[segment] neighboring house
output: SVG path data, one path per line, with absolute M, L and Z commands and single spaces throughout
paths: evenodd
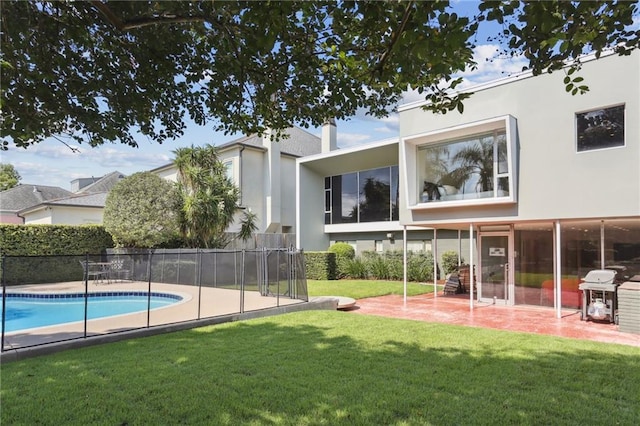
M 103 220 L 103 213 L 108 191 L 126 175 L 116 171 L 99 178 L 90 178 L 76 179 L 70 183 L 74 192 L 65 191 L 60 197 L 50 198 L 22 208 L 18 213 L 23 219 L 23 224 L 65 224 L 69 225 L 90 224 L 101 224 Z
M 325 250 L 331 242 L 349 240 L 358 247 L 400 246 L 416 237 L 425 238 L 437 255 L 454 248 L 475 270 L 476 299 L 493 303 L 555 306 L 559 317 L 561 306 L 577 307 L 581 300 L 577 285 L 589 270 L 615 266 L 621 271 L 619 279 L 640 273 L 640 78 L 640 51 L 627 56 L 607 55 L 598 59 L 584 58 L 580 74 L 590 89 L 586 94 L 573 96 L 565 92 L 562 71 L 536 76 L 526 73 L 470 89 L 475 94 L 465 101 L 464 114 L 453 112 L 441 116 L 424 110 L 420 102 L 399 107 L 400 139 L 298 159 L 297 163 L 298 191 L 298 246 L 307 250 Z
M 70 225 L 93 224 L 102 224 L 104 207 L 107 196 L 107 192 L 101 192 L 99 193 L 77 194 L 67 197 L 49 201 L 30 207 L 20 211 L 20 215 L 25 218 L 25 224 L 63 224 Z
M 107 192 L 111 190 L 115 184 L 116 184 L 127 176 L 117 171 L 115 171 L 99 178 L 86 178 L 76 179 L 71 182 L 72 192 L 79 194 L 85 194 Z
M 285 132 L 290 136 L 278 142 L 271 141 L 268 133 L 261 137 L 256 135 L 246 136 L 218 146 L 219 158 L 226 167 L 227 174 L 240 190 L 240 207 L 249 209 L 257 215 L 257 233 L 279 233 L 288 234 L 296 232 L 295 220 L 296 202 L 295 196 L 296 192 L 295 163 L 296 159 L 321 152 L 321 139 L 299 128 L 294 127 Z M 177 181 L 177 167 L 172 163 L 150 171 L 170 181 Z M 239 220 L 235 220 L 229 231 L 234 232 L 239 231 Z
M 57 199 L 73 195 L 73 193 L 62 188 L 49 186 L 28 184 L 21 184 L 13 188 L 0 192 L 0 223 L 23 224 L 25 219 L 19 214 L 23 209 L 40 204 L 49 200 Z

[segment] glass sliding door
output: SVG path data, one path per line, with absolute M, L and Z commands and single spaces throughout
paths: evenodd
M 553 223 L 518 224 L 514 225 L 514 276 L 515 304 L 531 305 L 553 307 L 554 303 L 554 240 Z
M 498 233 L 480 234 L 480 270 L 478 286 L 478 299 L 481 301 L 486 301 L 498 304 L 513 304 L 513 281 L 511 278 L 512 272 L 510 262 L 512 250 L 510 232 Z

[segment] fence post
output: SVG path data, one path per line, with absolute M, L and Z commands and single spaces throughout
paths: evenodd
M 197 318 L 200 319 L 201 315 L 202 291 L 202 285 L 201 281 L 202 275 L 202 252 L 200 249 L 196 249 L 197 266 L 196 273 L 196 279 L 198 287 L 198 305 Z
M 151 262 L 153 254 L 153 250 L 149 249 L 148 251 L 147 264 L 148 290 L 147 313 L 147 328 L 151 327 L 150 326 L 150 320 L 151 298 Z
M 85 254 L 85 262 L 83 270 L 85 271 L 85 275 L 84 279 L 85 283 L 84 306 L 84 311 L 83 332 L 83 337 L 86 338 L 87 336 L 87 332 L 88 310 L 88 286 L 89 256 L 87 251 Z
M 240 291 L 240 313 L 244 313 L 244 297 L 245 285 L 244 287 L 245 281 L 245 250 L 243 249 L 241 253 L 241 258 L 242 266 L 241 270 Z
M 0 352 L 4 352 L 5 332 L 6 303 L 6 285 L 5 262 L 5 257 L 3 254 L 1 257 L 0 269 L 0 273 L 2 277 L 2 320 L 1 318 L 2 324 L 2 333 L 0 341 Z

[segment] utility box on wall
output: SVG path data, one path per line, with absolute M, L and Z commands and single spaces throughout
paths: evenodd
M 618 298 L 618 323 L 620 331 L 629 333 L 640 334 L 640 275 L 636 275 L 628 281 L 619 286 L 617 294 Z

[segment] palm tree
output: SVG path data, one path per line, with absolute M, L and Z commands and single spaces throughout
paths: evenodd
M 477 176 L 476 190 L 481 192 L 492 191 L 494 188 L 494 163 L 493 159 L 494 149 L 493 138 L 481 138 L 476 143 L 467 145 L 455 154 L 453 159 L 459 166 L 447 174 L 446 178 L 451 181 L 454 186 L 461 188 L 474 176 Z
M 222 248 L 227 245 L 229 240 L 225 232 L 228 227 L 233 223 L 234 215 L 239 209 L 239 190 L 225 174 L 225 167 L 219 159 L 217 148 L 208 144 L 202 147 L 180 148 L 174 151 L 175 157 L 174 163 L 178 169 L 178 187 L 183 201 L 180 217 L 180 231 L 185 242 L 189 247 Z M 245 212 L 241 234 L 242 238 L 246 239 L 255 229 L 255 215 L 250 212 Z

